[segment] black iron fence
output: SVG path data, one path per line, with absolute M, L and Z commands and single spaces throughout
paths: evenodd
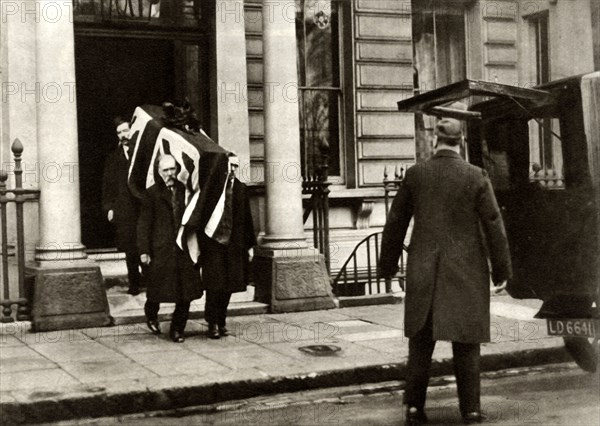
M 383 182 L 385 202 L 385 208 L 386 216 L 389 211 L 390 205 L 390 198 L 393 193 L 397 192 L 398 188 L 404 177 L 404 167 L 401 167 L 398 171 L 398 166 L 395 167 L 394 176 L 391 180 L 389 177 L 387 166 L 384 168 L 384 177 Z
M 2 310 L 0 317 L 0 321 L 4 323 L 29 319 L 30 288 L 26 283 L 25 268 L 24 214 L 23 210 L 25 202 L 39 199 L 39 190 L 23 189 L 21 159 L 23 151 L 23 144 L 16 138 L 11 147 L 14 159 L 14 189 L 7 189 L 8 174 L 6 170 L 0 170 L 0 210 L 2 250 L 1 256 L 2 260 L 2 293 L 0 303 Z M 18 287 L 15 289 L 11 288 L 10 272 L 11 266 L 10 258 L 15 254 L 9 253 L 8 232 L 8 219 L 7 210 L 10 203 L 15 203 L 16 219 L 16 261 Z
M 406 276 L 406 255 L 407 247 L 404 246 L 398 263 L 399 271 L 392 279 L 385 280 L 377 276 L 381 245 L 382 232 L 377 232 L 368 236 L 358 243 L 333 280 L 332 284 L 334 295 L 339 296 L 360 296 L 385 293 L 391 293 L 398 290 L 404 291 Z M 404 168 L 395 167 L 394 176 L 390 180 L 386 166 L 383 180 L 386 216 L 390 206 L 390 197 L 397 191 L 404 176 Z
M 142 22 L 165 26 L 177 25 L 182 26 L 197 26 L 202 16 L 201 9 L 201 0 L 171 0 L 167 1 L 149 0 L 73 0 L 73 14 L 76 22 Z

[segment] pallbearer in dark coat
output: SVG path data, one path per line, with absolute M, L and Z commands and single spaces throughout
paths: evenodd
M 479 369 L 480 343 L 490 341 L 489 275 L 487 252 L 490 256 L 493 282 L 502 288 L 511 276 L 511 265 L 507 239 L 500 211 L 489 179 L 483 170 L 464 161 L 459 154 L 462 137 L 460 122 L 453 119 L 441 119 L 436 126 L 437 151 L 434 157 L 409 169 L 390 210 L 383 233 L 380 264 L 380 277 L 391 278 L 398 270 L 398 260 L 411 218 L 415 218 L 408 253 L 405 311 L 405 333 L 409 340 L 409 354 L 405 400 L 408 407 L 407 424 L 422 424 L 426 419 L 424 409 L 431 357 L 436 340 L 452 341 L 460 410 L 466 423 L 481 422 Z
M 203 284 L 206 291 L 205 318 L 209 326 L 209 337 L 215 339 L 228 334 L 226 327 L 226 317 L 227 309 L 232 293 L 245 291 L 248 284 L 249 274 L 250 251 L 256 244 L 256 240 L 246 186 L 235 177 L 235 172 L 239 164 L 238 158 L 233 155 L 229 157 L 230 169 L 227 184 L 223 218 L 218 224 L 211 219 L 200 237 L 200 260 Z M 226 211 L 231 211 L 230 222 Z M 224 240 L 223 244 L 217 241 Z
M 129 137 L 129 123 L 117 117 L 114 122 L 119 142 L 118 148 L 106 158 L 103 182 L 103 190 L 102 203 L 104 212 L 109 222 L 114 224 L 116 228 L 116 245 L 118 250 L 125 253 L 129 285 L 129 294 L 135 295 L 139 294 L 140 278 L 139 265 L 139 258 L 136 245 L 136 229 L 139 212 L 139 201 L 130 193 L 127 182 L 131 155 L 134 148 L 131 144 Z
M 158 314 L 161 302 L 176 303 L 169 334 L 174 342 L 184 342 L 184 331 L 188 316 L 191 301 L 203 296 L 200 280 L 200 274 L 189 257 L 177 246 L 176 239 L 185 207 L 185 186 L 177 180 L 178 168 L 176 161 L 171 155 L 164 155 L 158 159 L 158 172 L 161 178 L 147 190 L 143 199 L 137 229 L 138 237 L 137 241 L 141 263 L 147 268 L 148 276 L 147 300 L 145 306 L 148 327 L 156 334 L 160 333 Z

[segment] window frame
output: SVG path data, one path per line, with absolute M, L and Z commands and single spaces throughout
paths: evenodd
M 315 90 L 333 92 L 337 92 L 338 126 L 338 136 L 339 174 L 331 175 L 331 158 L 329 161 L 329 170 L 328 181 L 335 186 L 339 186 L 346 185 L 349 181 L 348 176 L 351 171 L 347 163 L 348 137 L 348 122 L 354 122 L 350 119 L 347 103 L 348 97 L 346 83 L 348 79 L 348 73 L 352 66 L 347 66 L 346 53 L 346 33 L 348 29 L 346 25 L 348 9 L 352 2 L 341 0 L 331 0 L 332 6 L 335 4 L 337 9 L 337 15 L 338 35 L 337 39 L 338 45 L 338 77 L 338 87 L 332 86 L 311 86 L 301 85 L 300 70 L 298 72 L 299 110 L 305 106 L 301 102 L 304 98 L 301 93 L 306 91 Z M 301 119 L 303 115 L 302 111 L 299 111 Z M 307 64 L 305 59 L 302 64 Z M 298 132 L 302 131 L 301 125 Z M 306 36 L 302 38 L 306 41 Z M 302 53 L 297 50 L 297 54 Z

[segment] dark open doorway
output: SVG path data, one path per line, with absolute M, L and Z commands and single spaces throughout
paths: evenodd
M 102 36 L 83 34 L 78 34 L 75 41 L 76 76 L 79 144 L 81 221 L 83 244 L 89 249 L 114 248 L 114 229 L 108 222 L 102 210 L 102 179 L 106 155 L 116 148 L 118 143 L 112 119 L 118 115 L 129 120 L 136 106 L 147 104 L 160 104 L 166 100 L 188 99 L 202 118 L 208 114 L 207 97 L 208 67 L 205 61 L 206 47 L 199 39 L 187 40 L 168 38 L 143 38 Z
M 81 217 L 82 225 L 82 242 L 88 249 L 114 247 L 114 230 L 102 212 L 101 199 L 102 178 L 106 156 L 117 147 L 118 142 L 113 124 L 113 117 L 122 116 L 125 120 L 130 118 L 136 106 L 148 103 L 157 104 L 174 97 L 174 53 L 173 42 L 169 40 L 145 39 L 121 39 L 109 37 L 89 37 L 85 36 L 76 38 L 75 44 L 79 144 Z

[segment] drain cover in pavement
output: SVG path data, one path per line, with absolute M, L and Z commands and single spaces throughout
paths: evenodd
M 314 356 L 334 356 L 337 352 L 341 351 L 341 347 L 333 345 L 307 345 L 309 346 L 304 346 L 297 348 L 301 351 Z

